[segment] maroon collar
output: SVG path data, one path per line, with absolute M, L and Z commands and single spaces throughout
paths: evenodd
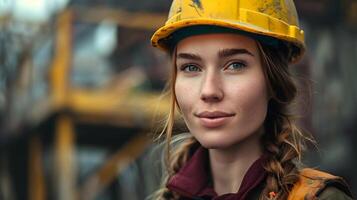
M 182 196 L 190 198 L 195 198 L 200 197 L 204 198 L 206 197 L 225 200 L 232 199 L 236 200 L 245 199 L 250 191 L 257 187 L 266 177 L 266 172 L 263 167 L 264 160 L 265 162 L 267 158 L 266 154 L 262 156 L 251 165 L 244 177 L 240 188 L 238 192 L 233 194 L 225 194 L 218 197 L 211 184 L 210 185 L 209 176 L 208 150 L 200 146 L 194 153 L 188 162 L 181 168 L 179 172 L 169 179 L 167 186 L 170 190 L 176 192 Z

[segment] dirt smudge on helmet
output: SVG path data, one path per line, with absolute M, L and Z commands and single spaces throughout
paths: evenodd
M 204 10 L 202 4 L 200 0 L 192 0 L 192 3 L 189 5 L 195 9 L 199 16 L 202 16 L 201 12 L 205 11 Z
M 259 3 L 260 7 L 258 7 L 259 12 L 266 13 L 266 14 L 275 16 L 276 18 L 281 20 L 286 21 L 287 19 L 283 17 L 284 15 L 277 13 L 286 12 L 286 11 L 281 5 L 281 0 L 274 0 L 270 1 L 264 0 L 264 3 Z
M 195 7 L 199 8 L 202 12 L 203 8 L 202 4 L 200 0 L 192 0 L 193 5 L 195 5 Z

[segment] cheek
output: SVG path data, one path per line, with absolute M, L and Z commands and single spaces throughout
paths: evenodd
M 177 103 L 178 104 L 180 109 L 181 109 L 181 111 L 185 116 L 190 111 L 194 101 L 195 97 L 192 86 L 192 83 L 189 82 L 181 79 L 178 77 L 175 84 L 175 91 Z
M 237 90 L 235 97 L 237 102 L 239 102 L 238 108 L 238 112 L 240 111 L 242 115 L 242 119 L 243 123 L 248 124 L 252 127 L 256 128 L 262 125 L 265 119 L 267 111 L 268 97 L 266 84 L 264 80 L 260 79 L 251 79 L 253 80 L 248 80 L 245 84 L 241 84 L 236 90 Z

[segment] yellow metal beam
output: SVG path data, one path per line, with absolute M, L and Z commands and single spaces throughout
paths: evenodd
M 91 176 L 85 181 L 80 190 L 80 195 L 81 199 L 91 200 L 95 198 L 99 192 L 100 192 L 112 182 L 124 169 L 140 155 L 141 155 L 148 145 L 150 144 L 151 140 L 144 134 L 140 134 L 135 137 L 121 148 L 118 152 L 111 156 L 104 164 L 95 174 Z
M 107 7 L 97 7 L 93 8 L 89 7 L 73 7 L 73 9 L 76 14 L 76 19 L 80 21 L 92 23 L 98 23 L 104 20 L 109 20 L 114 23 L 116 23 L 120 26 L 131 28 L 145 29 L 153 31 L 155 30 L 164 24 L 168 14 L 155 13 L 141 12 L 129 12 L 122 9 L 115 9 Z M 150 20 L 150 23 L 147 21 Z
M 54 105 L 57 109 L 66 105 L 66 100 L 70 81 L 69 76 L 71 64 L 72 50 L 72 23 L 73 15 L 70 10 L 65 10 L 61 15 L 60 13 L 56 23 L 57 33 L 56 31 L 55 50 L 55 54 L 52 65 L 50 75 L 52 93 L 53 97 Z
M 75 157 L 75 138 L 74 127 L 72 119 L 68 116 L 59 116 L 56 122 L 55 143 L 54 149 L 55 147 L 55 173 L 54 171 L 55 179 L 55 184 L 56 196 L 58 200 L 72 200 L 77 198 L 75 197 L 77 184 L 76 183 L 77 179 Z
M 165 116 L 168 111 L 170 105 L 167 97 L 161 97 L 159 93 L 128 93 L 130 92 L 114 93 L 111 91 L 88 91 L 75 89 L 71 89 L 71 94 L 68 100 L 68 108 L 80 115 L 89 117 L 90 116 L 97 116 L 98 119 L 103 118 L 111 118 L 111 122 L 115 122 L 119 125 L 132 125 L 139 120 L 150 126 L 150 123 L 154 117 L 160 117 Z

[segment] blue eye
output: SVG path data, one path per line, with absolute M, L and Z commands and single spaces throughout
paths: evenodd
M 187 65 L 185 65 L 181 67 L 181 71 L 190 72 L 195 72 L 200 71 L 200 68 L 195 65 L 189 64 Z
M 245 66 L 246 68 L 246 64 L 245 64 L 241 62 L 234 62 L 230 64 L 229 64 L 227 68 L 225 69 L 234 70 L 240 70 L 244 68 Z

